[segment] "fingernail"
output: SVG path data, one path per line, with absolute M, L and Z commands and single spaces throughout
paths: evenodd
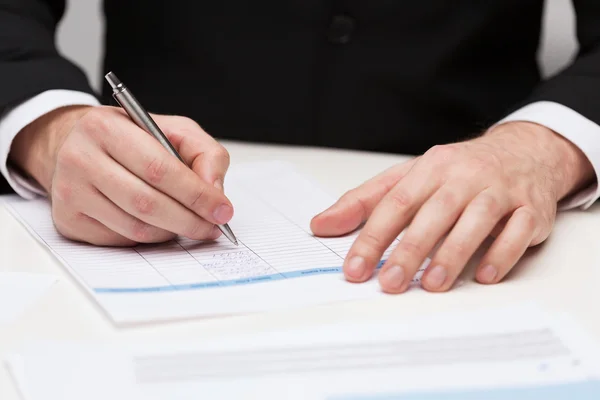
M 365 267 L 366 267 L 364 258 L 359 256 L 355 256 L 349 260 L 346 270 L 347 275 L 354 279 L 359 279 L 363 276 L 365 271 Z
M 483 282 L 488 283 L 493 283 L 497 275 L 497 270 L 494 266 L 490 265 L 485 265 L 480 271 L 480 278 Z
M 381 286 L 387 288 L 385 289 L 399 290 L 403 284 L 404 278 L 404 269 L 400 266 L 395 265 L 386 270 L 382 272 L 380 279 Z
M 437 265 L 429 272 L 427 276 L 427 283 L 430 288 L 435 289 L 439 289 L 444 283 L 447 277 L 447 269 L 442 266 Z
M 220 179 L 215 180 L 214 183 L 214 187 L 220 190 L 223 190 L 224 186 L 223 185 L 223 180 L 219 178 Z
M 214 211 L 213 215 L 218 224 L 224 224 L 228 222 L 232 217 L 233 215 L 233 211 L 232 207 L 226 204 L 222 204 Z

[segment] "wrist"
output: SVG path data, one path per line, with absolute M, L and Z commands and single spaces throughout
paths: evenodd
M 529 122 L 507 122 L 496 127 L 488 132 L 489 136 L 500 135 L 507 137 L 509 141 L 514 143 L 517 154 L 525 152 L 527 156 L 535 158 L 538 163 L 543 164 L 550 174 L 554 193 L 557 202 L 592 184 L 595 178 L 595 172 L 589 160 L 579 148 L 567 139 L 545 126 Z
M 49 193 L 50 186 L 55 168 L 57 152 L 78 119 L 87 112 L 90 106 L 68 106 L 54 110 L 38 118 L 21 130 L 14 139 L 9 154 L 8 161 L 16 167 L 35 180 Z

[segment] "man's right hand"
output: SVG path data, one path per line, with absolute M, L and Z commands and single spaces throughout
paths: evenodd
M 11 162 L 35 179 L 48 193 L 51 201 L 53 220 L 58 231 L 68 238 L 93 244 L 120 246 L 167 241 L 178 235 L 197 240 L 216 239 L 221 233 L 215 225 L 227 223 L 233 216 L 233 207 L 223 192 L 224 177 L 229 166 L 229 155 L 225 149 L 190 119 L 180 116 L 152 116 L 190 168 L 169 153 L 150 135 L 133 123 L 120 108 L 78 106 L 58 109 L 40 118 L 22 130 L 14 140 L 9 157 Z

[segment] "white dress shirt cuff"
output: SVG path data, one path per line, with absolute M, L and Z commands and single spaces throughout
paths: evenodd
M 600 126 L 573 110 L 561 104 L 548 101 L 543 101 L 530 104 L 518 110 L 501 120 L 498 124 L 514 121 L 522 121 L 535 123 L 547 127 L 568 140 L 580 149 L 590 162 L 595 172 L 596 178 L 600 177 Z M 600 196 L 600 188 L 597 178 L 595 183 L 561 201 L 559 205 L 559 210 L 565 210 L 580 207 L 587 210 Z
M 66 90 L 50 90 L 37 95 L 13 108 L 4 114 L 0 120 L 0 171 L 16 193 L 22 197 L 28 199 L 46 195 L 43 189 L 34 181 L 22 175 L 8 164 L 8 157 L 13 140 L 22 129 L 38 118 L 54 110 L 65 106 L 78 105 L 99 105 L 98 99 L 88 93 Z

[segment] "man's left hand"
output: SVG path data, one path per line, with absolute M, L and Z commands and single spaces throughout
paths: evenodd
M 554 223 L 558 201 L 593 182 L 594 174 L 592 166 L 578 148 L 551 130 L 535 124 L 522 122 L 510 122 L 495 127 L 476 139 L 458 143 L 435 146 L 421 156 L 393 167 L 342 196 L 334 205 L 313 219 L 311 227 L 317 236 L 339 236 L 353 231 L 366 221 L 344 262 L 344 274 L 350 282 L 364 282 L 371 277 L 384 252 L 402 232 L 400 241 L 383 266 L 379 278 L 382 289 L 389 293 L 404 293 L 419 268 L 438 243 L 440 244 L 422 278 L 422 286 L 429 291 L 446 291 L 450 288 L 480 245 L 491 235 L 495 239 L 480 261 L 475 275 L 478 282 L 488 284 L 497 283 L 505 277 L 529 247 L 543 242 L 549 235 Z

